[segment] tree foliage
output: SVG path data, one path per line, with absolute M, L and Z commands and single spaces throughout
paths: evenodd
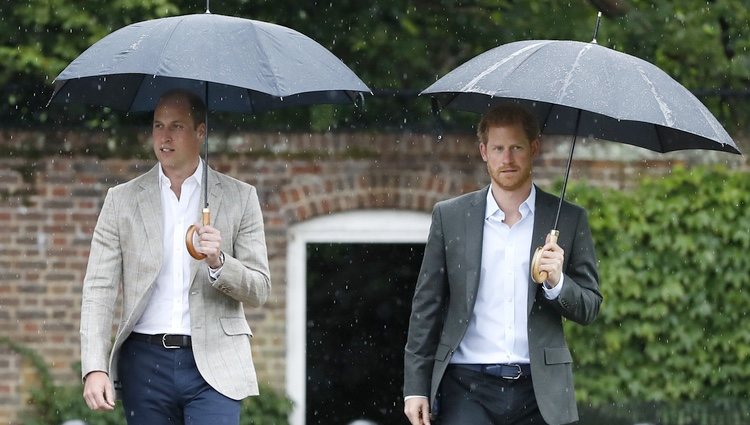
M 743 0 L 635 0 L 614 2 L 605 0 L 572 0 L 564 3 L 554 0 L 386 0 L 375 2 L 301 2 L 290 0 L 213 0 L 210 12 L 273 22 L 296 29 L 324 45 L 351 67 L 375 92 L 364 112 L 340 107 L 316 107 L 273 113 L 267 122 L 323 130 L 330 126 L 379 128 L 432 126 L 428 102 L 415 96 L 436 79 L 476 55 L 504 43 L 524 39 L 555 39 L 592 40 L 596 9 L 593 4 L 617 3 L 630 6 L 624 16 L 605 18 L 597 38 L 599 43 L 652 61 L 690 88 L 718 92 L 704 100 L 728 125 L 731 133 L 747 124 L 747 100 L 738 108 L 738 97 L 750 81 L 750 37 L 746 26 L 750 13 Z M 29 0 L 22 2 L 5 2 L 0 15 L 0 57 L 4 66 L 0 72 L 0 123 L 29 126 L 52 121 L 45 105 L 51 93 L 51 80 L 76 56 L 107 33 L 131 23 L 157 17 L 204 12 L 205 0 L 129 0 L 70 2 L 59 0 Z M 234 122 L 244 122 L 252 128 L 265 125 L 263 118 L 233 117 Z M 86 116 L 98 126 L 100 116 Z M 78 122 L 81 118 L 75 114 L 71 121 Z M 459 124 L 473 123 L 473 118 Z
M 744 325 L 750 306 L 750 255 L 750 175 L 718 169 L 675 169 L 668 178 L 647 180 L 634 192 L 605 191 L 583 186 L 573 187 L 568 196 L 587 208 L 600 262 L 601 289 L 604 297 L 600 318 L 589 327 L 571 326 L 567 328 L 577 365 L 577 390 L 582 402 L 596 406 L 632 400 L 658 402 L 722 400 L 747 400 L 750 396 L 750 328 Z

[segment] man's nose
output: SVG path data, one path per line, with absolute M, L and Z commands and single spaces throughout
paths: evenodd
M 506 149 L 502 151 L 501 156 L 503 162 L 512 162 L 513 158 L 513 153 L 511 149 Z
M 159 140 L 163 142 L 167 142 L 172 141 L 172 135 L 170 131 L 162 129 L 155 132 L 155 137 Z

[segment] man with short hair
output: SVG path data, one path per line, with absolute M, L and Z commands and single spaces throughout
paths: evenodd
M 154 152 L 159 162 L 150 171 L 108 191 L 94 231 L 83 291 L 81 317 L 81 354 L 85 401 L 92 410 L 112 410 L 115 405 L 115 387 L 120 390 L 128 424 L 239 424 L 241 399 L 259 393 L 251 352 L 251 332 L 245 317 L 243 305 L 260 306 L 267 300 L 270 290 L 270 279 L 262 216 L 255 187 L 209 169 L 207 178 L 213 224 L 196 226 L 200 244 L 195 249 L 207 257 L 199 261 L 189 256 L 185 246 L 185 231 L 200 215 L 203 171 L 200 149 L 206 133 L 205 106 L 200 98 L 187 91 L 171 91 L 162 96 L 154 112 L 152 132 Z M 111 342 L 111 322 L 118 290 L 122 291 L 122 312 L 115 339 Z
M 573 384 L 572 358 L 563 334 L 563 318 L 582 324 L 589 324 L 597 317 L 601 301 L 593 242 L 585 211 L 565 201 L 560 214 L 560 237 L 556 243 L 544 236 L 553 226 L 559 198 L 544 192 L 532 183 L 532 161 L 540 152 L 540 131 L 534 115 L 518 104 L 506 103 L 490 109 L 482 118 L 478 126 L 479 150 L 491 180 L 490 185 L 478 191 L 437 203 L 433 209 L 431 226 L 422 265 L 414 294 L 405 357 L 404 410 L 412 425 L 430 424 L 433 415 L 441 425 L 492 425 L 563 424 L 578 420 Z M 539 286 L 529 277 L 533 247 L 542 245 L 540 270 L 548 276 Z

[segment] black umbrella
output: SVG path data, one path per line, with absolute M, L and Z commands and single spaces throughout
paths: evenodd
M 252 113 L 298 105 L 352 103 L 370 90 L 354 73 L 328 50 L 310 38 L 292 29 L 270 23 L 207 13 L 156 19 L 132 24 L 110 34 L 93 45 L 68 65 L 56 79 L 51 103 L 79 103 L 103 106 L 126 111 L 144 111 L 153 110 L 162 94 L 174 89 L 187 89 L 203 98 L 209 110 Z M 203 224 L 209 223 L 207 184 L 207 170 L 204 168 L 204 199 Z M 193 229 L 192 225 L 186 237 L 191 255 L 198 259 L 204 257 L 191 246 Z M 205 141 L 204 166 L 208 166 L 208 133 Z
M 660 152 L 688 149 L 708 149 L 740 154 L 735 143 L 708 109 L 688 90 L 657 67 L 643 60 L 596 44 L 595 40 L 589 43 L 573 41 L 543 40 L 520 41 L 503 45 L 479 55 L 445 75 L 420 94 L 432 96 L 435 111 L 446 106 L 457 109 L 482 113 L 496 103 L 511 101 L 523 104 L 536 113 L 543 134 L 572 135 L 573 139 L 560 198 L 562 206 L 577 136 L 627 143 Z M 547 279 L 532 268 L 532 277 L 539 283 Z M 559 206 L 552 233 L 556 241 Z

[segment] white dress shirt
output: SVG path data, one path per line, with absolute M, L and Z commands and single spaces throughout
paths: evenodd
M 191 258 L 185 247 L 185 235 L 188 227 L 200 220 L 200 211 L 201 187 L 203 172 L 202 160 L 200 160 L 196 172 L 182 182 L 179 200 L 171 188 L 171 183 L 159 163 L 159 187 L 161 192 L 163 240 L 163 263 L 144 313 L 134 327 L 134 332 L 146 334 L 157 334 L 164 333 L 190 335 L 189 295 Z
M 464 337 L 451 360 L 452 363 L 477 363 L 482 364 L 505 363 L 530 363 L 527 327 L 528 316 L 527 309 L 529 292 L 530 254 L 534 222 L 536 190 L 533 184 L 529 196 L 518 208 L 522 218 L 510 227 L 504 221 L 505 215 L 493 197 L 491 187 L 488 191 L 483 233 L 480 281 L 475 305 Z M 544 285 L 545 296 L 549 299 L 555 299 L 559 294 L 563 284 L 562 280 L 553 288 L 549 289 Z

